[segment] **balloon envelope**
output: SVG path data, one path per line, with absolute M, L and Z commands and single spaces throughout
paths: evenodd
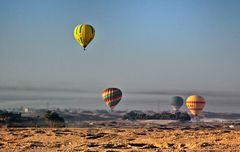
M 171 103 L 172 108 L 173 106 L 174 111 L 178 111 L 181 107 L 183 104 L 183 98 L 179 96 L 174 96 L 173 98 L 172 96 Z
M 202 111 L 206 103 L 205 99 L 202 97 L 198 95 L 191 95 L 193 96 L 189 96 L 186 101 L 186 105 L 189 110 L 192 114 L 194 116 L 198 116 Z
M 90 42 L 92 41 L 95 35 L 95 31 L 93 27 L 94 26 L 92 26 L 88 24 L 79 24 L 81 25 L 77 25 L 74 30 L 74 37 L 79 44 L 85 49 Z
M 113 110 L 115 106 L 119 103 L 122 97 L 122 93 L 120 89 L 116 88 L 109 88 L 105 89 L 102 93 L 102 97 L 104 101 L 106 104 L 107 105 L 109 106 L 111 110 Z

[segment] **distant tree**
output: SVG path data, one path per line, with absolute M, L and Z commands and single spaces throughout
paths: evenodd
M 36 129 L 38 126 L 38 121 L 40 117 L 41 116 L 37 115 L 33 117 L 32 120 L 33 123 Z
M 149 114 L 147 114 L 141 111 L 131 111 L 127 113 L 123 116 L 123 119 L 135 120 L 140 119 L 152 119 L 169 120 L 179 120 L 183 122 L 183 121 L 187 121 L 191 120 L 191 117 L 185 112 L 176 112 L 175 114 L 168 112 L 157 113 L 153 113 L 153 112 Z
M 8 125 L 9 114 L 8 111 L 4 111 L 0 110 L 0 117 L 1 123 L 5 124 L 7 127 Z
M 52 127 L 51 117 L 51 113 L 53 113 L 49 110 L 48 110 L 45 115 L 46 120 L 47 118 L 48 123 L 48 127 Z
M 48 121 L 48 126 L 52 128 L 55 127 L 63 127 L 65 126 L 65 122 L 63 118 L 59 116 L 59 114 L 57 112 L 51 111 L 48 110 L 45 115 L 45 117 Z
M 7 127 L 12 127 L 15 123 L 16 122 L 21 122 L 21 113 L 17 113 L 5 111 L 0 110 L 0 120 L 5 121 Z
M 0 110 L 0 120 L 6 120 L 9 116 L 8 111 L 4 111 Z
M 135 111 L 131 111 L 127 113 L 123 116 L 123 119 L 135 120 L 138 119 L 146 119 L 147 117 L 147 115 L 141 111 L 133 110 Z
M 186 112 L 181 113 L 179 115 L 179 119 L 177 119 L 183 122 L 186 121 L 190 121 L 191 120 L 191 116 Z

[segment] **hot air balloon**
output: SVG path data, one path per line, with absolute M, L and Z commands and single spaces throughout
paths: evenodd
M 176 112 L 180 109 L 183 104 L 183 98 L 179 96 L 176 96 L 172 97 L 171 101 L 171 105 L 174 111 Z
M 192 95 L 188 97 L 186 101 L 186 105 L 187 107 L 194 117 L 198 116 L 202 111 L 206 103 L 204 98 L 198 95 Z
M 93 27 L 94 26 L 92 26 L 88 24 L 79 24 L 81 25 L 77 25 L 74 30 L 74 37 L 76 40 L 84 49 L 84 51 L 87 46 L 93 39 L 95 35 L 95 31 Z
M 113 110 L 115 106 L 119 103 L 122 97 L 122 93 L 120 89 L 116 88 L 109 88 L 105 89 L 102 93 L 102 97 L 104 101 L 106 104 L 107 105 L 109 106 L 111 110 Z

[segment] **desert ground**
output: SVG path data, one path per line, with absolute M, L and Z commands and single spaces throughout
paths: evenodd
M 124 123 L 113 121 L 115 122 L 87 122 L 92 125 L 91 127 L 81 128 L 0 128 L 0 151 L 6 152 L 10 152 L 14 151 L 25 152 L 45 151 L 43 152 L 67 151 L 71 152 L 74 151 L 97 152 L 103 151 L 104 152 L 125 152 L 170 151 L 216 151 L 231 152 L 240 151 L 240 123 L 218 123 L 214 122 L 208 123 L 180 123 L 176 122 L 166 123 L 161 123 L 146 121 L 141 121 Z

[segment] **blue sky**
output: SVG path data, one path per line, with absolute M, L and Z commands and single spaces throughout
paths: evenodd
M 170 1 L 156 0 L 100 0 L 25 0 L 21 1 L 15 0 L 1 0 L 0 6 L 0 85 L 47 86 L 76 87 L 85 90 L 101 90 L 107 87 L 118 87 L 124 90 L 139 91 L 150 90 L 154 91 L 170 89 L 179 90 L 189 90 L 240 91 L 240 72 L 239 68 L 240 62 L 240 1 L 236 0 L 181 0 Z M 84 53 L 73 37 L 73 30 L 76 24 L 88 23 L 93 25 L 96 31 L 95 39 L 90 44 Z

